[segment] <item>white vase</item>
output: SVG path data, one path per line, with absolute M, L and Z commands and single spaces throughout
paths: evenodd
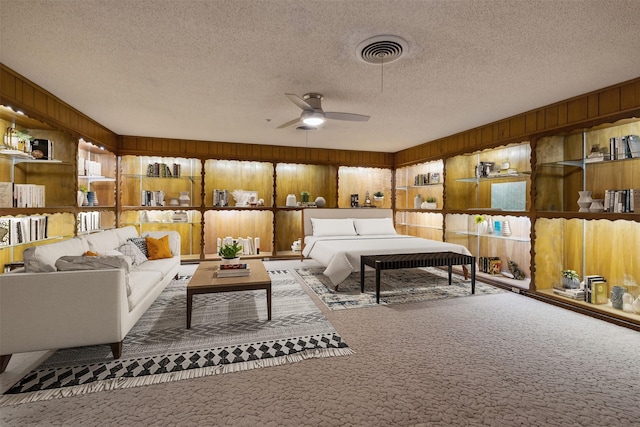
M 240 257 L 236 257 L 234 258 L 221 258 L 221 262 L 220 260 L 221 265 L 234 264 L 239 264 L 240 262 Z
M 503 223 L 502 231 L 502 235 L 507 237 L 511 235 L 511 231 L 509 222 L 506 220 L 504 220 Z
M 592 202 L 591 191 L 579 191 L 578 194 L 579 192 L 578 206 L 580 207 L 579 212 L 588 212 Z
M 419 194 L 415 196 L 414 201 L 414 209 L 421 209 L 422 201 L 423 203 L 422 196 Z
M 589 211 L 594 212 L 603 212 L 604 210 L 603 199 L 593 199 L 591 204 L 589 208 Z
M 187 207 L 191 205 L 191 201 L 190 196 L 188 191 L 181 191 L 179 196 L 178 198 L 180 205 L 181 206 L 185 206 Z
M 78 191 L 77 194 L 77 203 L 78 207 L 79 207 L 83 206 L 85 198 L 85 195 L 83 191 Z
M 317 207 L 323 207 L 326 205 L 326 201 L 323 197 L 319 196 L 315 199 L 315 203 Z
M 287 198 L 286 199 L 286 206 L 289 207 L 296 207 L 296 205 L 297 203 L 295 194 L 288 194 Z

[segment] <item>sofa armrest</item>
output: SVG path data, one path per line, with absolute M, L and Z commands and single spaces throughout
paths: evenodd
M 9 273 L 0 275 L 0 355 L 22 352 L 118 342 L 122 340 L 122 317 L 128 313 L 128 304 L 124 269 L 74 271 L 43 273 Z

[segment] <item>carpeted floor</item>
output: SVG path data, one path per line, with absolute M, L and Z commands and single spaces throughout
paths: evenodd
M 637 350 L 640 346 L 640 333 L 509 292 L 501 294 L 372 307 L 356 310 L 329 310 L 312 295 L 333 326 L 356 352 L 353 356 L 310 359 L 297 363 L 220 375 L 4 407 L 0 412 L 0 425 L 11 427 L 55 425 L 76 426 L 167 426 L 174 425 L 243 426 L 537 426 L 626 427 L 639 424 L 640 410 L 638 403 L 640 368 Z M 291 268 L 307 267 L 302 262 L 291 261 Z
M 114 361 L 108 345 L 82 347 L 59 350 L 44 363 L 11 388 L 0 400 L 0 404 L 24 402 L 187 379 L 203 376 L 294 362 L 309 358 L 348 355 L 352 352 L 288 270 L 274 270 L 269 272 L 272 280 L 272 320 L 267 320 L 266 291 L 248 291 L 198 295 L 194 297 L 192 327 L 186 330 L 186 286 L 190 277 L 186 276 L 171 282 L 125 338 L 122 357 Z
M 448 272 L 435 268 L 413 268 L 383 271 L 381 275 L 380 305 L 399 304 L 467 296 L 471 296 L 471 282 L 456 274 L 453 275 L 452 284 L 448 284 Z M 315 293 L 326 306 L 332 310 L 373 306 L 377 305 L 375 291 L 375 271 L 367 270 L 365 277 L 365 292 L 361 292 L 360 273 L 352 273 L 345 281 L 341 283 L 337 291 L 329 278 L 323 275 L 324 267 L 311 267 L 307 268 L 296 268 L 295 271 Z M 501 289 L 476 281 L 476 295 L 482 295 L 500 293 L 505 292 Z

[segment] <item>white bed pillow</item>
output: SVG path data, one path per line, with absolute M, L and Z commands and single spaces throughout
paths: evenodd
M 386 235 L 397 234 L 391 218 L 354 218 L 353 220 L 357 234 L 360 235 Z
M 313 236 L 317 237 L 328 236 L 356 236 L 356 231 L 354 227 L 353 219 L 349 218 L 341 219 L 329 219 L 311 218 L 313 232 Z

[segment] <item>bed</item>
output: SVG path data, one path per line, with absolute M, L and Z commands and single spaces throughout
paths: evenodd
M 303 240 L 302 257 L 313 259 L 325 267 L 324 275 L 328 277 L 337 290 L 340 284 L 352 273 L 360 271 L 360 256 L 365 255 L 376 255 L 430 253 L 450 252 L 472 256 L 467 248 L 461 245 L 397 234 L 393 225 L 393 213 L 392 209 L 368 208 L 341 208 L 337 209 L 323 208 L 304 209 L 302 214 Z

